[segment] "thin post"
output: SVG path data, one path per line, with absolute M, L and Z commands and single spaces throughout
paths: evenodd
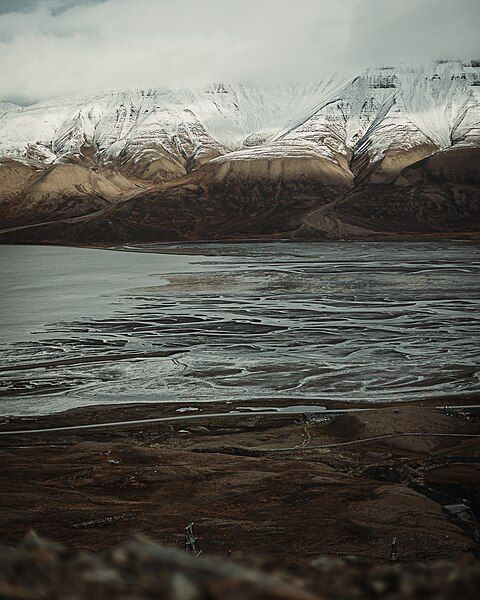
M 198 539 L 195 535 L 194 530 L 194 521 L 186 526 L 185 531 L 185 553 L 193 555 L 197 557 L 201 555 L 202 551 L 199 546 Z
M 389 559 L 390 564 L 398 564 L 399 560 L 399 555 L 398 551 L 397 540 L 395 536 L 392 541 L 391 548 L 390 557 L 390 561 Z

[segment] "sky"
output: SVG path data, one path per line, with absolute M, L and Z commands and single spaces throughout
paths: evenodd
M 404 63 L 420 63 L 439 58 L 480 59 L 480 0 L 0 0 L 0 98 L 26 104 L 54 96 L 122 88 L 188 85 L 210 82 L 318 80 L 330 74 L 354 71 L 364 67 Z

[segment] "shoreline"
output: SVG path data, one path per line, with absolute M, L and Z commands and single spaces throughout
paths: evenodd
M 317 239 L 309 238 L 301 238 L 276 236 L 264 237 L 212 239 L 183 239 L 152 242 L 127 241 L 113 245 L 109 243 L 70 243 L 66 240 L 59 241 L 40 241 L 28 243 L 9 240 L 2 240 L 2 233 L 8 232 L 0 230 L 0 245 L 39 246 L 48 246 L 64 248 L 74 248 L 95 249 L 119 251 L 142 251 L 147 252 L 147 250 L 130 250 L 127 245 L 152 246 L 158 248 L 176 245 L 225 245 L 265 243 L 300 243 L 311 244 L 320 243 L 383 242 L 397 242 L 401 241 L 420 242 L 431 242 L 443 240 L 463 242 L 470 242 L 476 245 L 480 245 L 480 232 L 429 233 L 394 233 L 390 234 L 383 232 L 377 236 L 373 235 L 363 237 L 339 238 L 322 237 Z M 43 224 L 33 224 L 21 227 L 38 227 Z
M 321 399 L 296 401 L 292 398 L 254 398 L 230 401 L 207 401 L 133 402 L 87 405 L 69 408 L 50 413 L 25 415 L 7 414 L 0 414 L 0 435 L 3 428 L 2 421 L 9 424 L 16 423 L 35 425 L 41 423 L 59 422 L 58 426 L 71 425 L 71 420 L 77 418 L 86 420 L 86 424 L 96 423 L 95 418 L 99 413 L 108 415 L 114 421 L 116 413 L 122 415 L 122 419 L 153 419 L 178 416 L 178 412 L 197 411 L 198 418 L 209 412 L 229 415 L 233 410 L 240 411 L 247 415 L 253 410 L 264 410 L 266 414 L 288 413 L 288 409 L 294 409 L 294 415 L 313 411 L 297 407 L 321 408 L 318 412 L 334 413 L 355 412 L 362 410 L 376 410 L 414 406 L 437 409 L 460 408 L 480 405 L 480 395 L 475 392 L 465 394 L 438 396 L 417 400 L 387 400 L 379 402 L 351 401 Z
M 279 405 L 272 404 L 268 399 L 265 403 L 270 406 L 245 406 L 246 401 L 237 401 L 241 406 L 234 407 L 234 402 L 144 403 L 107 404 L 72 408 L 62 411 L 41 415 L 0 415 L 0 436 L 31 434 L 93 429 L 122 428 L 153 425 L 164 422 L 178 422 L 196 420 L 227 420 L 260 417 L 285 418 L 309 415 L 323 417 L 328 417 L 367 411 L 375 411 L 412 406 L 418 406 L 446 412 L 451 411 L 462 411 L 468 413 L 480 412 L 480 396 L 473 394 L 469 397 L 457 398 L 458 402 L 451 401 L 447 404 L 442 404 L 437 400 L 372 403 L 359 402 L 323 401 L 313 404 L 287 404 L 288 400 Z M 103 422 L 89 419 L 100 413 L 110 415 L 110 419 L 117 413 L 128 416 L 119 421 L 111 420 Z M 161 416 L 151 416 L 160 409 L 164 412 Z M 71 423 L 80 417 L 88 422 Z M 47 427 L 33 427 L 39 423 L 46 423 Z M 12 428 L 20 425 L 28 428 L 20 430 Z M 213 412 L 220 405 L 224 411 Z M 196 414 L 178 414 L 189 411 Z M 7 429 L 2 428 L 7 424 Z

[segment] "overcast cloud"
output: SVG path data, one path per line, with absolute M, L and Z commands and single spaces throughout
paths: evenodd
M 0 97 L 25 103 L 56 95 L 136 86 L 177 85 L 213 81 L 317 79 L 328 73 L 350 70 L 365 66 L 403 62 L 422 62 L 436 58 L 480 58 L 480 0 L 0 0 Z

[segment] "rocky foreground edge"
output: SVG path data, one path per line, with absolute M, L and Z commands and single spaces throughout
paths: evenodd
M 308 568 L 292 567 L 288 570 L 258 561 L 244 559 L 236 562 L 210 557 L 186 555 L 179 550 L 162 546 L 141 537 L 132 538 L 116 548 L 100 553 L 88 553 L 69 550 L 63 546 L 38 537 L 34 532 L 30 532 L 16 549 L 0 545 L 0 597 L 6 600 L 30 599 L 97 600 L 114 598 L 118 600 L 160 598 L 167 600 L 261 600 L 303 600 L 371 598 L 470 600 L 476 599 L 480 582 L 480 564 L 471 559 L 449 563 L 439 563 L 406 567 L 389 565 L 381 566 L 359 560 L 322 557 L 311 562 Z

